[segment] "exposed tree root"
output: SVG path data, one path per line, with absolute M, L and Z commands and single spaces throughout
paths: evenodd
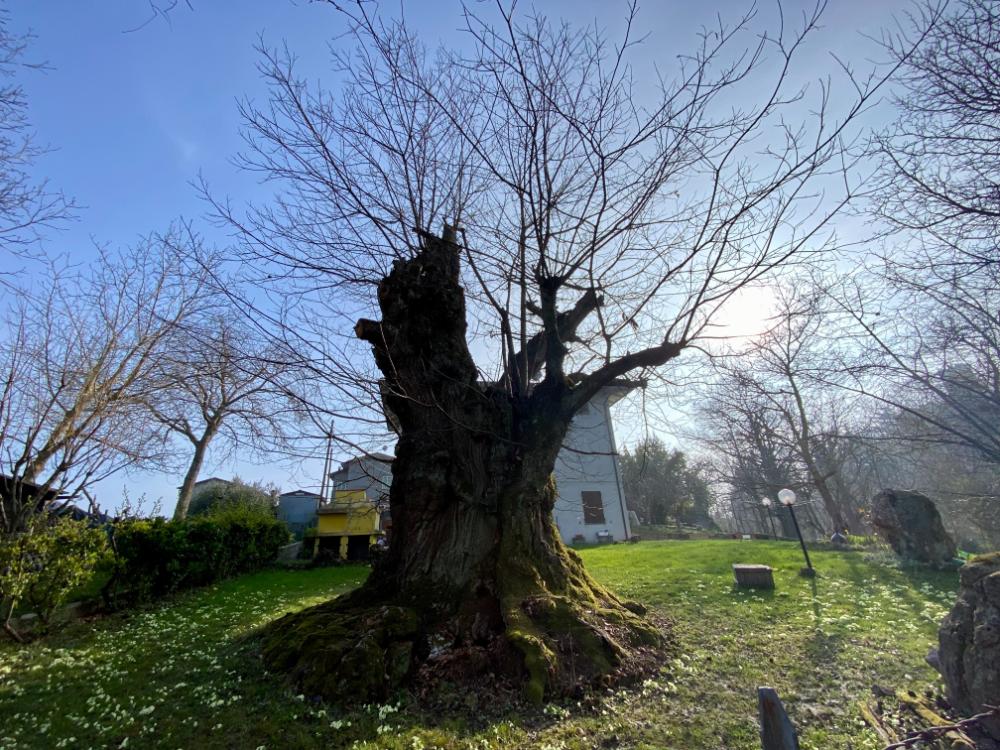
M 666 642 L 662 631 L 593 580 L 586 572 L 576 553 L 560 546 L 556 554 L 560 557 L 557 575 L 543 576 L 534 564 L 512 561 L 500 572 L 502 612 L 506 626 L 505 637 L 521 653 L 527 678 L 524 688 L 525 697 L 532 702 L 541 702 L 544 698 L 570 694 L 582 687 L 595 684 L 610 684 L 649 669 Z
M 286 672 L 298 689 L 311 696 L 320 696 L 330 701 L 347 703 L 383 700 L 402 685 L 412 668 L 415 649 L 421 641 L 421 621 L 415 609 L 390 605 L 368 606 L 354 602 L 354 597 L 346 596 L 282 617 L 266 628 L 261 654 L 269 669 Z
M 397 690 L 416 683 L 422 696 L 433 693 L 435 685 L 446 684 L 474 690 L 491 685 L 534 703 L 630 681 L 657 669 L 669 645 L 664 623 L 656 624 L 639 614 L 641 607 L 624 604 L 589 578 L 577 560 L 573 565 L 582 575 L 577 584 L 556 595 L 537 585 L 525 586 L 526 579 L 512 572 L 507 577 L 521 584 L 507 589 L 499 600 L 502 621 L 489 628 L 478 617 L 471 628 L 469 616 L 441 617 L 410 604 L 373 604 L 365 600 L 364 590 L 281 618 L 264 631 L 262 654 L 267 668 L 288 674 L 298 691 L 341 704 L 387 700 Z

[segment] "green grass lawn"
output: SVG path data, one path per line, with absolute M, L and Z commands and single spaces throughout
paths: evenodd
M 682 655 L 642 686 L 610 692 L 595 701 L 551 705 L 541 712 L 497 718 L 427 716 L 400 701 L 348 712 L 310 702 L 286 689 L 276 676 L 265 673 L 245 635 L 284 612 L 311 604 L 360 584 L 367 570 L 359 567 L 261 572 L 184 595 L 156 607 L 74 626 L 24 648 L 0 642 L 0 748 L 116 747 L 197 748 L 392 748 L 401 750 L 517 748 L 581 750 L 599 747 L 757 750 L 755 689 L 759 684 L 776 686 L 801 731 L 803 749 L 878 748 L 876 737 L 861 724 L 856 705 L 876 683 L 888 688 L 925 687 L 936 677 L 923 660 L 957 588 L 957 574 L 902 570 L 866 562 L 861 553 L 817 552 L 812 557 L 821 577 L 811 581 L 797 577 L 801 552 L 794 543 L 715 541 L 642 542 L 581 550 L 591 573 L 624 596 L 644 602 L 674 619 Z M 730 566 L 734 562 L 764 562 L 777 568 L 775 593 L 734 591 Z

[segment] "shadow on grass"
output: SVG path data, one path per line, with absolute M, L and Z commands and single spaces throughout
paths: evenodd
M 926 605 L 926 597 L 917 591 L 926 586 L 934 590 L 942 597 L 954 598 L 958 589 L 959 578 L 957 570 L 937 570 L 916 565 L 889 565 L 878 561 L 866 560 L 858 554 L 845 561 L 849 569 L 857 578 L 866 575 L 880 584 L 893 587 L 895 597 L 900 605 L 904 606 L 917 615 L 922 615 Z M 858 608 L 863 608 L 859 601 Z

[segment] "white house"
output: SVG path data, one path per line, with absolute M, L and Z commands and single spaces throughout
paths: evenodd
M 609 407 L 628 392 L 627 387 L 606 387 L 574 417 L 562 449 L 557 458 L 555 469 L 558 496 L 554 509 L 554 518 L 564 542 L 582 541 L 589 542 L 627 540 L 632 535 L 622 484 Z
M 555 469 L 558 497 L 554 507 L 554 519 L 565 543 L 582 542 L 622 541 L 631 538 L 631 526 L 625 501 L 611 420 L 610 407 L 629 391 L 626 386 L 611 386 L 605 388 L 582 410 L 574 417 L 563 447 L 557 458 Z M 365 457 L 355 457 L 343 463 L 340 470 L 331 475 L 334 500 L 339 493 L 346 497 L 360 491 L 368 502 L 376 503 L 387 496 L 391 478 L 391 455 L 376 453 Z

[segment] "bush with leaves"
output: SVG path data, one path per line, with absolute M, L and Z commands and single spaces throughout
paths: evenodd
M 256 483 L 246 483 L 237 477 L 227 484 L 212 484 L 197 492 L 193 497 L 187 513 L 188 517 L 196 516 L 230 508 L 248 507 L 252 510 L 262 510 L 274 515 L 275 503 L 273 494 L 277 489 Z
M 0 538 L 0 599 L 3 603 L 3 627 L 16 639 L 21 638 L 9 621 L 19 601 L 27 602 L 48 624 L 53 612 L 63 603 L 70 592 L 91 577 L 107 549 L 107 535 L 103 529 L 92 527 L 87 521 L 39 516 L 34 518 L 24 532 Z
M 180 521 L 162 519 L 142 520 L 132 519 L 116 524 L 113 532 L 114 572 L 104 592 L 106 603 L 113 607 L 154 599 L 188 588 L 209 584 L 220 579 L 256 570 L 272 562 L 289 538 L 288 528 L 265 509 L 250 507 L 231 506 L 217 509 L 209 513 Z

